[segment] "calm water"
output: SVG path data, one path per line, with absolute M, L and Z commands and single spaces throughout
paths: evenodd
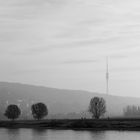
M 100 132 L 90 131 L 81 131 L 63 130 L 42 130 L 24 129 L 0 129 L 0 140 L 140 140 L 140 132 L 120 131 L 104 131 Z

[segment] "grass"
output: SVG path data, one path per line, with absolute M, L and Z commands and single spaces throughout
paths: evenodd
M 139 132 L 140 128 L 140 119 L 138 118 L 110 118 L 108 119 L 101 119 L 97 120 L 91 119 L 77 119 L 73 120 L 68 119 L 58 120 L 39 120 L 41 121 L 33 120 L 25 120 L 7 121 L 0 121 L 0 127 L 11 128 L 35 128 L 52 129 L 67 129 L 84 130 L 138 130 Z

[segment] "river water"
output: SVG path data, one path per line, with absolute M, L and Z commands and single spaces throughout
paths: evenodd
M 138 131 L 96 131 L 82 131 L 64 130 L 46 130 L 28 129 L 0 129 L 0 140 L 140 140 L 140 132 Z

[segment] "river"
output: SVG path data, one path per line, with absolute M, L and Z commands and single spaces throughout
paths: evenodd
M 0 140 L 140 140 L 140 132 L 138 131 L 83 131 L 65 130 L 46 130 L 28 129 L 0 129 Z

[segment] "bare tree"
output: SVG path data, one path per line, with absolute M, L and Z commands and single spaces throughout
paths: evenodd
M 91 99 L 89 107 L 89 112 L 92 113 L 92 118 L 98 119 L 102 116 L 103 116 L 106 111 L 106 107 L 105 100 L 103 98 L 97 97 L 95 97 Z

